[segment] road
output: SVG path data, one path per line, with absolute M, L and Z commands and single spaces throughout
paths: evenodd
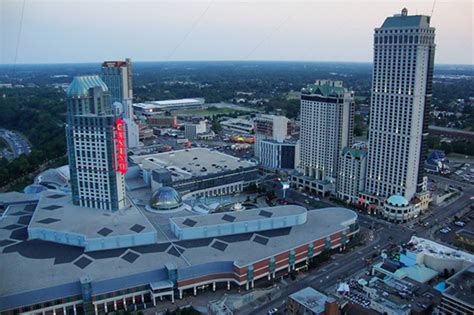
M 367 228 L 371 227 L 376 231 L 374 239 L 368 242 L 364 247 L 356 249 L 346 254 L 338 256 L 327 265 L 311 272 L 304 278 L 293 283 L 282 289 L 280 297 L 255 307 L 251 303 L 236 312 L 238 314 L 267 314 L 269 310 L 276 308 L 280 308 L 287 296 L 307 286 L 311 286 L 322 291 L 326 290 L 337 284 L 338 281 L 365 268 L 366 266 L 365 259 L 379 252 L 381 248 L 388 247 L 390 243 L 401 244 L 408 242 L 412 235 L 416 235 L 422 237 L 429 237 L 437 227 L 435 223 L 441 223 L 446 222 L 462 209 L 470 205 L 474 202 L 471 198 L 474 196 L 474 186 L 446 178 L 436 176 L 434 180 L 443 182 L 463 189 L 461 196 L 452 202 L 439 206 L 433 207 L 431 213 L 426 220 L 432 223 L 428 226 L 414 225 L 411 229 L 406 225 L 398 225 L 390 223 L 369 215 L 359 214 L 359 225 L 363 228 Z
M 31 150 L 30 145 L 26 139 L 24 137 L 17 133 L 9 130 L 4 129 L 0 129 L 0 137 L 4 139 L 9 145 L 11 149 L 13 157 L 14 159 L 22 154 L 27 154 L 31 153 Z

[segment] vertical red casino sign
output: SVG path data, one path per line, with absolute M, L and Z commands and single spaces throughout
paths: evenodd
M 116 142 L 117 146 L 116 149 L 117 159 L 117 163 L 116 167 L 117 171 L 123 174 L 127 173 L 127 158 L 126 154 L 125 133 L 125 122 L 120 118 L 118 118 L 115 123 L 116 127 Z

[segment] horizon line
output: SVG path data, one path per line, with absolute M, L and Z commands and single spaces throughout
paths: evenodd
M 198 63 L 203 62 L 222 63 L 226 62 L 249 63 L 261 62 L 276 63 L 344 63 L 367 64 L 373 64 L 373 61 L 334 61 L 320 60 L 322 61 L 314 60 L 230 60 L 232 59 L 226 60 L 168 60 L 148 60 L 134 61 L 132 57 L 132 64 L 141 63 Z M 48 63 L 0 63 L 0 67 L 5 66 L 13 67 L 16 66 L 22 66 L 45 65 L 78 65 L 99 64 L 105 61 L 115 61 L 121 59 L 109 59 L 107 60 L 98 61 L 76 62 L 70 62 Z M 435 63 L 435 65 L 450 66 L 474 66 L 474 63 L 469 64 L 457 63 Z

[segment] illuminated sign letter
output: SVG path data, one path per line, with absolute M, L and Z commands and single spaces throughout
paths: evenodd
M 127 173 L 127 160 L 126 156 L 125 133 L 125 127 L 124 129 L 125 122 L 120 118 L 118 118 L 115 123 L 116 127 L 116 133 L 115 137 L 116 145 L 116 152 L 117 160 L 116 167 L 117 171 L 123 174 Z

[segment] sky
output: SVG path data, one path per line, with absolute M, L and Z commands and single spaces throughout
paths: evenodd
M 144 0 L 124 1 L 102 0 L 0 0 L 0 64 L 49 63 L 80 63 L 129 58 L 135 61 L 235 60 L 249 61 L 254 60 L 329 61 L 372 62 L 372 39 L 374 28 L 380 26 L 386 17 L 400 12 L 403 7 L 408 8 L 409 14 L 431 14 L 435 2 L 431 25 L 436 28 L 436 49 L 435 62 L 439 64 L 473 64 L 474 57 L 473 0 L 365 0 L 262 1 L 232 1 L 220 0 L 198 1 L 158 1 Z

